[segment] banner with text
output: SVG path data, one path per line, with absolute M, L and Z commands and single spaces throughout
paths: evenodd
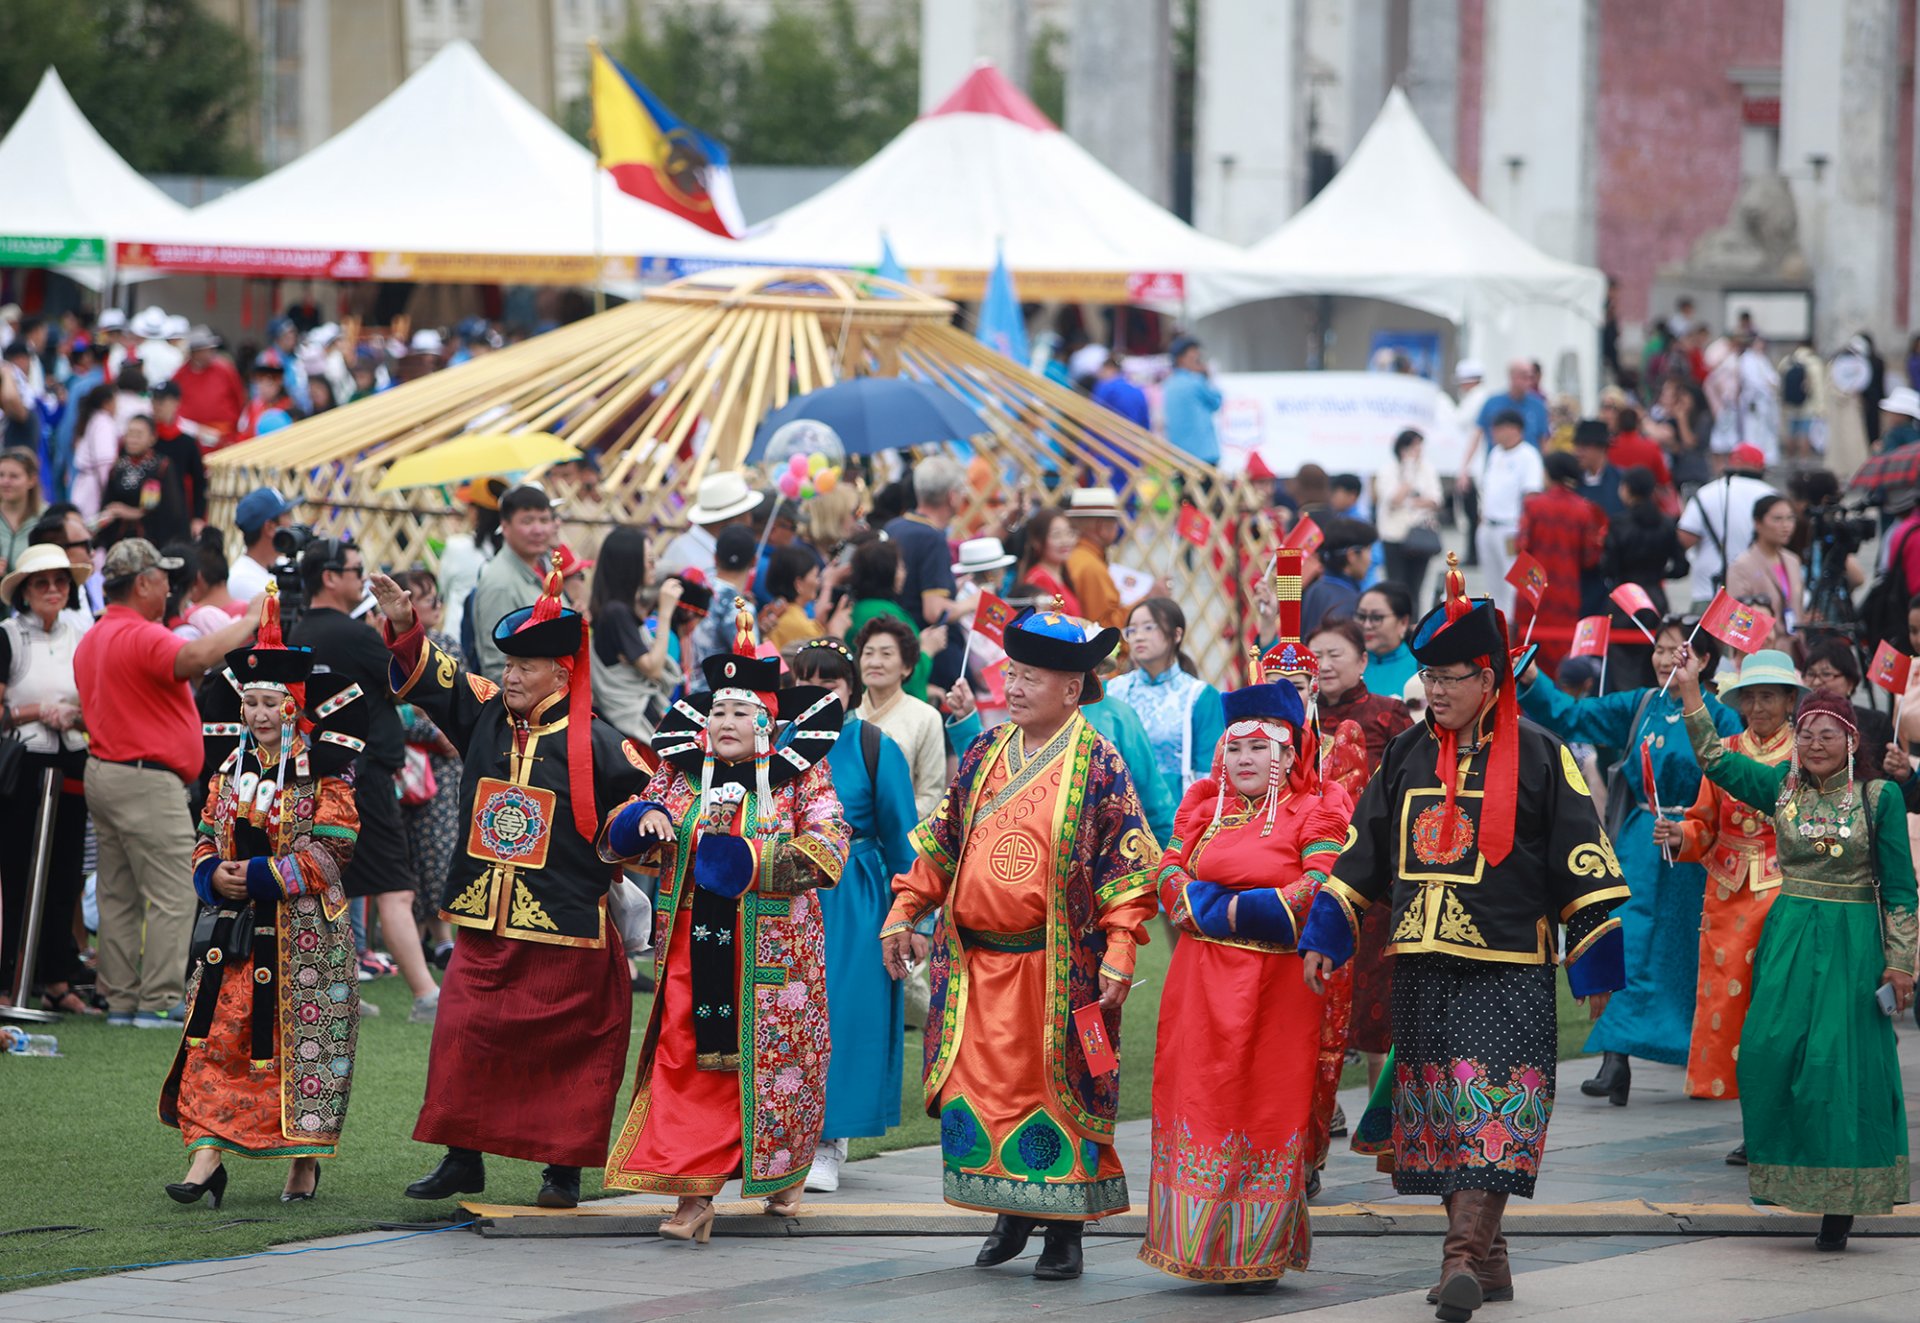
M 1232 474 L 1244 471 L 1255 453 L 1272 472 L 1288 477 L 1309 461 L 1328 471 L 1372 475 L 1391 465 L 1393 438 L 1410 427 L 1425 436 L 1424 458 L 1442 476 L 1459 471 L 1465 441 L 1454 424 L 1452 402 L 1431 380 L 1392 372 L 1306 372 L 1220 373 L 1215 380 L 1225 399 L 1215 422 L 1222 450 L 1221 469 Z

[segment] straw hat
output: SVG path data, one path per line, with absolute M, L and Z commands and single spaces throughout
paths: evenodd
M 1015 563 L 1016 557 L 1006 554 L 1000 539 L 993 537 L 980 537 L 963 541 L 960 548 L 960 559 L 951 564 L 951 570 L 956 575 L 986 572 L 1005 568 Z
M 1751 654 L 1740 667 L 1737 678 L 1720 683 L 1719 692 L 1723 700 L 1729 698 L 1739 690 L 1768 685 L 1782 686 L 1794 691 L 1797 698 L 1810 692 L 1797 673 L 1791 658 L 1783 651 L 1772 649 L 1762 649 Z
M 747 513 L 760 504 L 761 496 L 750 488 L 743 475 L 737 471 L 707 474 L 699 484 L 696 503 L 686 511 L 690 523 L 697 525 L 713 524 Z
M 0 601 L 10 602 L 19 586 L 32 576 L 52 570 L 66 569 L 72 574 L 76 589 L 84 586 L 93 573 L 93 566 L 90 560 L 70 559 L 65 549 L 55 544 L 39 544 L 28 548 L 19 558 L 12 570 L 0 582 Z

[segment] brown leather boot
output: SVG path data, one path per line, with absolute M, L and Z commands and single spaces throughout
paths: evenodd
M 1503 1213 L 1507 1195 L 1486 1195 L 1487 1200 L 1498 1200 L 1499 1212 L 1494 1215 L 1494 1233 L 1485 1250 L 1473 1261 L 1472 1270 L 1482 1289 L 1482 1303 L 1508 1302 L 1514 1299 L 1512 1279 L 1506 1239 L 1500 1227 L 1499 1218 Z M 1455 1228 L 1451 1217 L 1454 1195 L 1443 1196 L 1443 1203 L 1450 1213 L 1449 1244 L 1453 1243 Z M 1439 1305 L 1441 1283 L 1427 1292 L 1426 1303 Z M 1448 1272 L 1443 1260 L 1442 1285 Z
M 1476 1237 L 1481 1218 L 1481 1203 L 1486 1197 L 1484 1191 L 1458 1190 L 1445 1201 L 1449 1217 L 1448 1228 L 1443 1244 L 1443 1260 L 1440 1283 L 1433 1294 L 1437 1318 L 1451 1323 L 1464 1323 L 1483 1302 L 1483 1294 L 1475 1272 L 1478 1247 Z

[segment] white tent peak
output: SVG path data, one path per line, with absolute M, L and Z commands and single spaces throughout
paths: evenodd
M 1023 91 L 1006 78 L 992 61 L 984 58 L 976 62 L 974 69 L 937 105 L 920 118 L 927 119 L 943 115 L 972 113 L 995 115 L 1036 131 L 1057 132 L 1058 128 Z
M 117 238 L 148 225 L 176 223 L 186 210 L 138 173 L 104 140 L 73 100 L 55 67 L 46 68 L 33 96 L 0 142 L 0 177 L 11 182 L 4 225 L 8 234 L 36 237 Z
M 604 252 L 612 257 L 679 252 L 681 238 L 705 232 L 620 192 L 589 151 L 522 97 L 463 39 L 446 44 L 385 98 L 340 132 L 280 169 L 196 210 L 178 232 L 141 235 L 148 239 L 302 249 L 529 255 L 578 255 L 593 253 L 593 189 L 600 189 Z

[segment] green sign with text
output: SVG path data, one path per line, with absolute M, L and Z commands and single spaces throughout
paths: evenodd
M 0 234 L 0 266 L 104 265 L 106 261 L 106 242 L 99 238 L 18 236 Z

